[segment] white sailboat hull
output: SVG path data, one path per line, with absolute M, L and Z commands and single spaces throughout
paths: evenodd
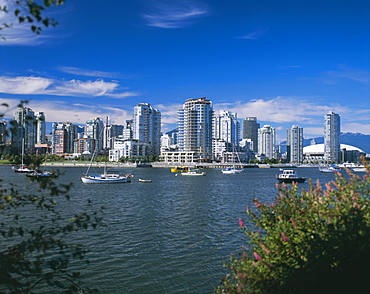
M 81 179 L 83 183 L 98 184 L 104 183 L 108 184 L 113 183 L 124 183 L 131 182 L 131 177 L 126 176 L 114 175 L 106 175 L 102 174 L 104 175 L 85 175 L 81 177 Z
M 239 169 L 232 168 L 228 169 L 223 169 L 222 172 L 224 174 L 239 174 L 243 172 L 243 169 Z

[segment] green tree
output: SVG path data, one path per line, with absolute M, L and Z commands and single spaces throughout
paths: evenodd
M 86 212 L 77 213 L 68 217 L 62 214 L 58 209 L 58 202 L 68 206 L 70 185 L 57 185 L 50 179 L 35 180 L 31 185 L 36 185 L 23 193 L 16 186 L 9 184 L 0 184 L 0 293 L 36 293 L 40 289 L 47 289 L 49 293 L 91 293 L 95 291 L 84 286 L 80 281 L 80 272 L 72 272 L 69 268 L 71 262 L 85 262 L 86 249 L 83 245 L 73 242 L 73 235 L 82 230 L 88 230 L 97 226 L 100 222 L 100 218 L 97 212 L 90 213 Z
M 51 26 L 55 27 L 58 23 L 52 18 L 44 16 L 45 10 L 53 6 L 59 6 L 63 4 L 65 0 L 16 0 L 11 2 L 12 6 L 8 5 L 0 6 L 0 11 L 7 13 L 11 13 L 15 16 L 19 23 L 26 23 L 30 25 L 30 29 L 37 34 L 41 33 L 42 29 Z M 9 23 L 2 23 L 0 26 L 0 31 L 6 28 L 11 28 L 13 24 Z
M 254 200 L 256 210 L 247 209 L 248 223 L 240 219 L 239 224 L 248 237 L 248 246 L 238 255 L 231 255 L 230 261 L 225 266 L 232 272 L 224 277 L 217 292 L 221 293 L 368 293 L 370 273 L 368 269 L 370 257 L 370 171 L 367 167 L 367 174 L 362 177 L 353 174 L 348 171 L 348 176 L 337 174 L 335 180 L 325 184 L 325 190 L 319 181 L 314 186 L 311 181 L 309 190 L 299 192 L 297 185 L 293 185 L 289 188 L 285 185 L 278 185 L 278 196 L 275 203 L 268 205 Z

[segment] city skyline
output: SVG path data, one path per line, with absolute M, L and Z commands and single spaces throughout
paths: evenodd
M 132 109 L 138 103 L 149 103 L 161 112 L 163 133 L 176 127 L 178 111 L 187 99 L 205 97 L 213 102 L 214 112 L 222 110 L 237 113 L 239 120 L 255 116 L 261 125 L 270 125 L 275 128 L 278 142 L 286 140 L 286 129 L 296 125 L 304 127 L 304 138 L 323 136 L 323 116 L 330 111 L 341 114 L 342 132 L 357 132 L 370 135 L 370 63 L 369 2 L 360 0 L 354 3 L 343 1 L 284 1 L 236 2 L 231 4 L 225 1 L 183 1 L 177 4 L 170 1 L 133 1 L 103 5 L 96 1 L 68 1 L 60 7 L 49 12 L 60 23 L 56 28 L 45 29 L 38 37 L 14 23 L 14 28 L 0 32 L 8 40 L 0 42 L 0 103 L 9 103 L 10 109 L 0 108 L 9 120 L 20 100 L 30 100 L 28 107 L 45 114 L 47 123 L 67 121 L 81 125 L 93 117 L 110 117 L 110 122 L 124 125 L 126 120 L 132 118 Z M 0 14 L 1 22 L 11 21 L 10 15 Z

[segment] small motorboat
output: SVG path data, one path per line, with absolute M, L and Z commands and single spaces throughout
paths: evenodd
M 325 173 L 329 173 L 340 172 L 341 170 L 341 168 L 336 166 L 331 166 L 327 167 L 323 166 L 324 167 L 319 167 L 319 171 Z
M 282 170 L 282 173 L 275 176 L 280 183 L 290 183 L 294 182 L 298 183 L 302 183 L 306 181 L 306 178 L 304 177 L 299 177 L 295 171 L 293 170 Z
M 153 181 L 150 179 L 139 179 L 139 182 L 145 183 L 149 183 Z
M 204 176 L 207 174 L 204 172 L 202 172 L 197 169 L 192 169 L 194 170 L 190 170 L 186 172 L 182 172 L 181 175 L 186 176 Z
M 27 178 L 28 177 L 33 178 L 50 178 L 52 177 L 55 178 L 59 176 L 54 173 L 55 172 L 45 171 L 41 172 L 37 171 L 32 171 L 34 172 L 26 173 Z

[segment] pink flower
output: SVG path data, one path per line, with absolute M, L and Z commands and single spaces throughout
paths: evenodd
M 239 223 L 240 227 L 244 228 L 244 224 L 242 219 L 240 217 L 239 219 Z
M 281 235 L 284 242 L 287 242 L 288 240 L 288 239 L 285 234 L 285 233 L 282 232 Z
M 262 258 L 255 252 L 253 253 L 256 260 L 260 260 Z

